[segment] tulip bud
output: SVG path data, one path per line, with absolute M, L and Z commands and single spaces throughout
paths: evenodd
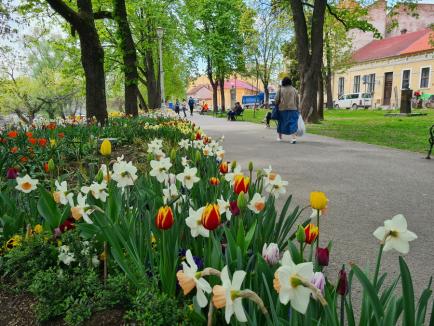
M 50 159 L 48 162 L 48 168 L 49 172 L 51 172 L 55 171 L 55 164 L 53 160 L 54 159 Z
M 316 288 L 320 290 L 323 295 L 324 292 L 325 284 L 326 282 L 324 274 L 321 272 L 315 272 L 311 280 L 310 281 Z M 316 298 L 315 295 L 314 298 Z
M 18 170 L 15 168 L 9 168 L 7 171 L 6 175 L 7 179 L 14 180 L 17 178 L 18 174 Z
M 311 244 L 315 241 L 318 236 L 319 231 L 318 227 L 311 223 L 310 223 L 304 228 L 305 234 L 305 242 L 309 244 Z
M 220 173 L 224 174 L 228 173 L 229 169 L 229 167 L 228 162 L 223 162 L 219 165 L 219 169 Z
M 195 156 L 195 160 L 196 162 L 200 161 L 201 157 L 201 155 L 200 151 L 196 151 Z
M 46 173 L 50 172 L 49 171 L 49 167 L 47 162 L 46 161 L 43 165 L 43 168 Z
M 237 204 L 240 210 L 241 210 L 247 207 L 247 200 L 244 192 L 240 192 L 237 199 Z
M 157 214 L 155 218 L 155 223 L 157 227 L 158 228 L 164 230 L 170 229 L 174 223 L 174 219 L 172 209 L 168 206 L 164 206 L 159 209 Z
M 253 163 L 251 160 L 248 164 L 248 169 L 251 174 L 253 170 Z
M 320 211 L 327 207 L 328 200 L 324 192 L 311 192 L 310 197 L 310 203 L 312 208 Z
M 95 179 L 98 183 L 101 183 L 103 181 L 104 177 L 104 171 L 103 173 L 102 169 L 99 169 L 98 173 L 96 174 Z
M 202 137 L 199 131 L 197 133 L 196 131 L 195 140 L 200 140 Z
M 345 265 L 343 265 L 342 268 L 339 273 L 338 278 L 338 282 L 336 290 L 337 293 L 343 296 L 344 296 L 347 294 L 348 290 L 348 282 L 347 275 L 345 269 Z
M 238 216 L 240 213 L 240 207 L 239 209 L 237 201 L 231 201 L 229 204 L 229 208 L 232 215 L 233 216 Z
M 153 160 L 154 158 L 153 154 L 152 153 L 148 153 L 147 158 L 147 159 L 149 162 Z
M 329 252 L 328 248 L 322 248 L 318 247 L 316 251 L 316 259 L 319 266 L 328 266 L 329 262 Z
M 112 146 L 110 141 L 107 138 L 103 140 L 100 147 L 100 151 L 101 155 L 109 157 L 111 154 L 112 150 Z
M 262 256 L 267 263 L 271 265 L 273 265 L 279 262 L 280 258 L 280 254 L 278 246 L 276 243 L 270 243 L 267 247 L 267 244 L 265 243 L 262 250 Z
M 170 158 L 173 163 L 176 159 L 177 154 L 175 149 L 173 148 L 170 153 Z
M 209 180 L 209 183 L 214 186 L 216 186 L 220 184 L 220 180 L 219 179 L 215 177 L 211 177 Z
M 218 205 L 214 204 L 208 204 L 204 209 L 202 214 L 201 221 L 202 224 L 206 229 L 211 231 L 215 229 L 219 226 L 221 222 L 221 218 Z
M 231 166 L 231 171 L 234 171 L 237 165 L 237 161 L 233 160 L 235 161 L 232 161 L 231 165 L 230 168 Z
M 296 238 L 300 243 L 304 243 L 306 238 L 305 236 L 305 232 L 303 227 L 301 226 L 303 225 L 299 225 L 296 232 Z

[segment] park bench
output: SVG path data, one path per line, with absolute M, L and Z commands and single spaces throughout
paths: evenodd
M 430 157 L 434 146 L 434 124 L 433 124 L 430 129 L 429 132 L 429 140 L 430 147 L 428 151 L 427 159 L 428 159 L 432 158 Z

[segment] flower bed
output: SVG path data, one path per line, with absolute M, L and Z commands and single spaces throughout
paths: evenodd
M 400 256 L 400 277 L 385 284 L 386 275 L 380 273 L 382 252 L 394 249 L 404 254 L 409 251 L 409 242 L 416 239 L 402 215 L 395 216 L 374 232 L 380 247 L 376 268 L 372 275 L 353 264 L 339 273 L 338 284 L 331 284 L 322 273 L 328 264 L 331 245 L 320 242 L 320 222 L 329 202 L 323 192 L 311 192 L 309 212 L 293 204 L 290 195 L 279 213 L 275 207 L 275 200 L 285 198 L 287 182 L 271 168 L 256 171 L 252 162 L 244 171 L 237 162 L 226 162 L 222 139 L 214 140 L 190 123 L 158 114 L 135 119 L 112 118 L 107 127 L 85 126 L 73 121 L 39 125 L 30 130 L 11 129 L 1 132 L 2 174 L 0 204 L 2 253 L 0 270 L 11 286 L 31 292 L 38 300 L 36 310 L 39 321 L 62 317 L 69 324 L 79 324 L 99 310 L 121 307 L 127 320 L 156 325 L 187 324 L 216 324 L 247 322 L 253 325 L 303 324 L 312 322 L 324 325 L 354 324 L 358 317 L 361 324 L 394 324 L 401 318 L 407 325 L 424 324 L 431 291 L 429 284 L 416 306 L 409 269 Z M 364 289 L 361 312 L 356 319 L 351 299 L 351 286 L 355 278 Z M 401 280 L 402 296 L 394 291 Z M 108 137 L 116 139 L 116 145 L 108 140 L 97 141 Z M 47 139 L 45 146 L 39 145 L 39 139 Z

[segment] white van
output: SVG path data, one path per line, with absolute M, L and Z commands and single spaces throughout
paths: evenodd
M 362 108 L 367 108 L 372 106 L 372 95 L 369 93 L 353 93 L 349 94 L 342 95 L 334 102 L 334 106 L 336 109 L 343 108 L 349 108 L 356 109 L 361 107 Z

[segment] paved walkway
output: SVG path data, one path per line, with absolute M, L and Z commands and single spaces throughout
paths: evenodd
M 225 146 L 227 160 L 236 160 L 242 164 L 243 169 L 247 169 L 247 162 L 254 161 L 255 169 L 267 167 L 271 164 L 274 170 L 281 174 L 283 179 L 289 181 L 288 191 L 294 195 L 296 203 L 301 206 L 308 205 L 310 192 L 316 190 L 325 191 L 329 199 L 329 212 L 322 222 L 321 244 L 325 246 L 328 240 L 333 240 L 333 248 L 329 267 L 327 273 L 333 279 L 342 263 L 356 262 L 360 267 L 374 267 L 378 249 L 378 243 L 371 233 L 386 220 L 401 212 L 406 216 L 410 230 L 416 233 L 419 238 L 410 244 L 410 252 L 405 258 L 415 276 L 417 295 L 425 285 L 434 272 L 434 160 L 427 160 L 420 154 L 385 148 L 371 145 L 308 134 L 301 138 L 297 144 L 293 145 L 289 141 L 277 142 L 275 129 L 267 129 L 262 125 L 243 122 L 231 122 L 206 116 L 195 115 L 192 120 L 200 125 L 206 133 L 214 137 L 225 136 Z M 394 275 L 398 269 L 398 254 L 394 252 L 386 252 L 383 261 L 383 268 Z

